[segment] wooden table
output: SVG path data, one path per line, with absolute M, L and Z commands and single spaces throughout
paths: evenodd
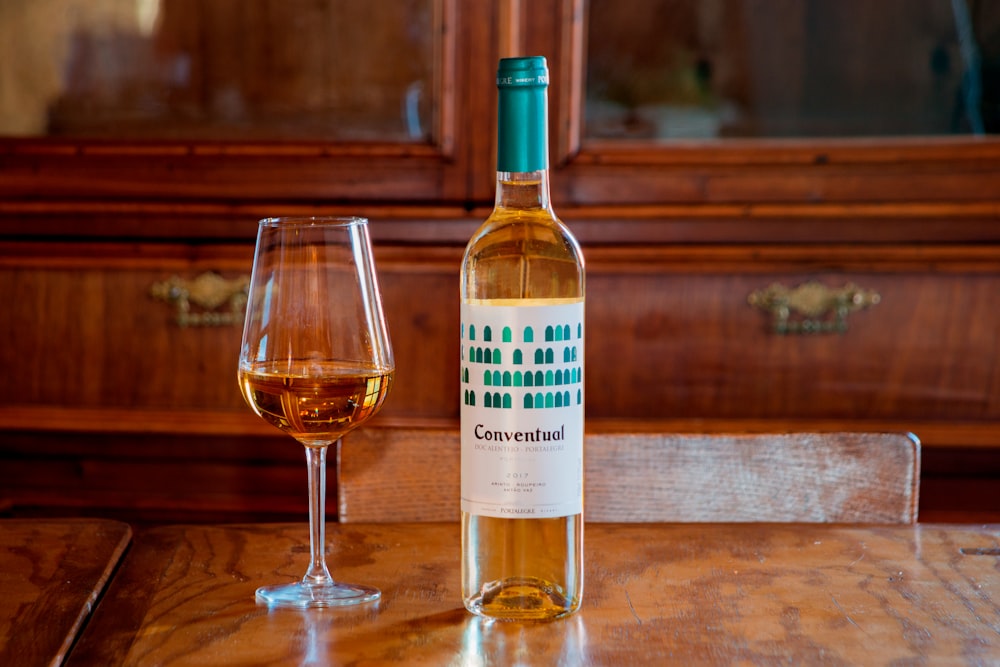
M 142 535 L 70 658 L 72 664 L 131 665 L 214 664 L 600 665 L 693 664 L 924 664 L 1000 664 L 1000 526 L 854 526 L 751 524 L 588 524 L 586 531 L 586 579 L 583 609 L 572 617 L 546 624 L 494 623 L 469 615 L 461 605 L 459 589 L 459 530 L 457 524 L 329 524 L 330 565 L 335 577 L 382 588 L 382 601 L 351 609 L 270 610 L 253 602 L 256 586 L 299 578 L 308 562 L 305 524 L 161 528 Z
M 131 530 L 126 524 L 105 520 L 1 520 L 0 525 L 0 665 L 18 665 L 22 666 L 60 664 L 66 656 L 125 552 L 131 537 Z

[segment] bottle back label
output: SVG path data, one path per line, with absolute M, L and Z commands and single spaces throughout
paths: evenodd
M 583 385 L 584 301 L 504 301 L 501 306 L 493 302 L 462 303 L 461 310 L 461 510 L 474 515 L 508 518 L 553 518 L 583 513 Z

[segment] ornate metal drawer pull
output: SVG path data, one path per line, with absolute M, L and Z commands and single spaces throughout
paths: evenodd
M 228 280 L 213 272 L 207 272 L 190 281 L 176 276 L 152 285 L 150 292 L 152 297 L 176 305 L 176 322 L 180 327 L 196 326 L 213 326 L 242 325 L 243 321 L 249 285 L 249 275 Z M 219 309 L 224 306 L 228 307 L 224 310 Z
M 839 288 L 830 288 L 816 281 L 811 281 L 792 288 L 776 283 L 766 288 L 754 291 L 748 298 L 749 305 L 773 314 L 773 330 L 779 334 L 793 334 L 844 333 L 848 329 L 847 316 L 851 312 L 878 304 L 881 299 L 879 294 L 851 283 Z

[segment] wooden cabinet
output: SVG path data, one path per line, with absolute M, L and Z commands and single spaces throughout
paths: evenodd
M 257 218 L 284 213 L 356 213 L 371 217 L 378 268 L 398 366 L 395 386 L 378 421 L 383 424 L 454 424 L 458 414 L 458 271 L 464 244 L 492 205 L 496 57 L 539 52 L 550 58 L 554 204 L 583 243 L 588 273 L 586 404 L 590 429 L 755 430 L 912 430 L 924 444 L 922 510 L 927 517 L 969 520 L 1000 517 L 994 489 L 1000 478 L 1000 144 L 993 135 L 671 141 L 655 138 L 597 136 L 586 128 L 592 6 L 579 0 L 461 2 L 401 2 L 399 16 L 379 16 L 391 37 L 412 12 L 433 27 L 421 71 L 428 72 L 420 140 L 387 130 L 383 137 L 309 135 L 238 138 L 228 135 L 0 138 L 0 288 L 7 301 L 0 313 L 0 363 L 8 379 L 0 393 L 0 507 L 13 514 L 95 513 L 146 520 L 302 519 L 307 511 L 301 449 L 256 419 L 244 405 L 235 384 L 241 282 L 250 269 Z

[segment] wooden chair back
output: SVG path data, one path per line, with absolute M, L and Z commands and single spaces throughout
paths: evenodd
M 828 433 L 722 434 L 588 433 L 585 440 L 585 520 L 592 522 L 782 522 L 903 524 L 916 522 L 919 491 L 920 443 L 911 433 Z M 338 454 L 338 480 L 339 520 L 345 522 L 397 522 L 458 521 L 460 514 L 460 441 L 457 429 L 366 427 L 343 438 Z

